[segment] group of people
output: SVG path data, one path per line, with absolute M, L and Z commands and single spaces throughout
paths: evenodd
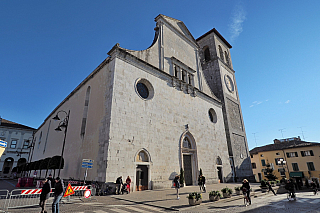
M 123 186 L 127 187 L 126 188 L 125 190 L 129 191 L 127 192 L 130 193 L 130 188 L 131 182 L 132 182 L 130 177 L 128 175 L 126 181 L 126 183 L 125 181 L 126 185 L 123 184 L 122 176 L 121 176 L 116 179 L 117 194 L 120 194 L 121 188 Z
M 62 180 L 58 177 L 57 177 L 54 179 L 53 180 L 51 173 L 48 178 L 47 178 L 43 181 L 43 185 L 42 190 L 40 196 L 40 202 L 39 204 L 42 210 L 41 209 L 41 213 L 45 213 L 47 212 L 45 209 L 46 202 L 50 197 L 50 193 L 52 188 L 54 188 L 53 192 L 54 199 L 52 205 L 52 213 L 59 213 L 59 203 L 63 195 L 64 191 L 64 185 Z

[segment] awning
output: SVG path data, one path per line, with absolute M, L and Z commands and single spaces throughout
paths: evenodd
M 302 177 L 303 178 L 304 177 L 304 173 L 302 172 L 290 172 L 289 177 Z

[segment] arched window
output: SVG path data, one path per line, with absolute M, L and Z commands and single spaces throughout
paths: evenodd
M 220 58 L 223 62 L 224 60 L 224 58 L 222 49 L 220 45 L 218 46 L 219 50 Z
M 83 137 L 85 133 L 86 124 L 88 111 L 89 100 L 91 87 L 89 85 L 86 92 L 86 94 L 84 106 L 83 116 L 81 128 L 81 132 L 80 135 Z
M 225 51 L 225 57 L 227 65 L 230 65 L 230 62 L 228 53 Z
M 208 47 L 205 47 L 203 48 L 204 52 L 204 57 L 206 62 L 210 61 L 211 59 L 210 55 L 210 51 Z
M 192 148 L 192 146 L 190 140 L 189 141 L 188 137 L 185 137 L 183 141 L 183 148 L 193 149 Z
M 149 162 L 149 158 L 147 153 L 143 150 L 141 150 L 136 157 L 136 161 L 139 162 Z

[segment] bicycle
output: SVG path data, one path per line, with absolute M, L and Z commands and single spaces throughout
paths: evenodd
M 243 190 L 244 200 L 244 205 L 247 206 L 249 205 L 249 197 L 248 199 L 246 191 L 248 190 L 243 189 L 242 192 Z

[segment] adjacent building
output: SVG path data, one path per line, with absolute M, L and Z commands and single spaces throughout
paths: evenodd
M 12 169 L 17 166 L 27 163 L 29 157 L 30 147 L 32 140 L 33 133 L 36 129 L 20 124 L 4 119 L 0 117 L 0 139 L 2 144 L 6 143 L 6 147 L 0 159 L 0 170 L 1 168 L 0 175 L 2 177 L 11 177 Z
M 278 179 L 285 178 L 291 178 L 295 179 L 297 183 L 304 184 L 306 180 L 311 180 L 315 181 L 319 183 L 320 171 L 320 143 L 302 141 L 299 136 L 294 138 L 280 139 L 281 140 L 275 139 L 273 144 L 266 145 L 261 147 L 256 147 L 250 151 L 253 173 L 257 181 L 261 181 L 262 179 L 266 179 L 266 167 L 268 163 L 274 170 L 274 174 Z
M 215 28 L 197 39 L 195 39 L 182 21 L 159 14 L 155 19 L 156 24 L 154 41 L 148 49 L 140 51 L 128 50 L 117 44 L 108 52 L 109 56 L 60 103 L 48 116 L 35 133 L 35 143 L 32 161 L 39 160 L 63 154 L 64 164 L 60 177 L 65 178 L 73 177 L 83 179 L 85 170 L 81 165 L 83 159 L 93 160 L 93 168 L 89 169 L 87 179 L 105 182 L 114 182 L 118 176 L 131 177 L 133 189 L 138 190 L 171 187 L 173 177 L 183 169 L 186 185 L 196 185 L 200 167 L 209 183 L 233 181 L 238 177 L 239 179 L 252 177 L 251 164 L 237 87 L 230 52 L 231 46 Z M 58 115 L 61 121 L 52 119 Z

